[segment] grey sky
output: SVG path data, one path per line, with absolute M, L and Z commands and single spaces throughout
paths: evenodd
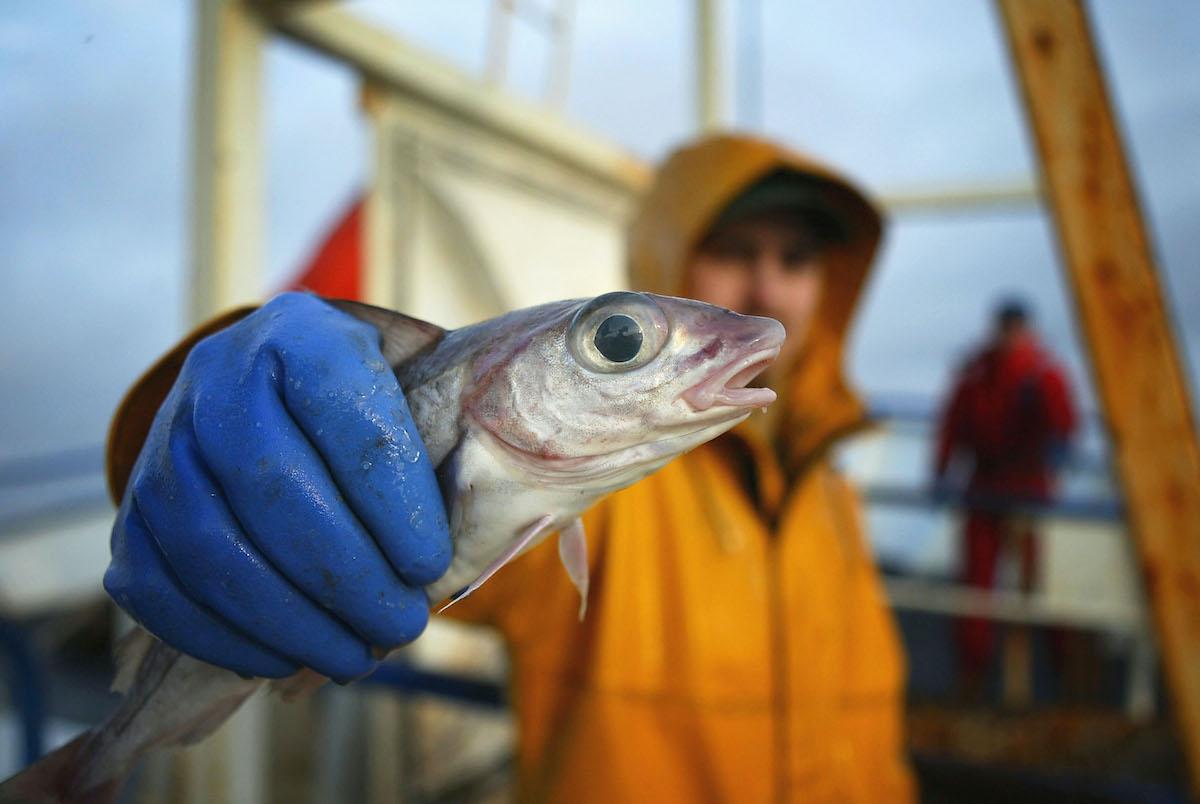
M 92 0 L 70 4 L 8 3 L 0 17 L 0 377 L 0 459 L 100 441 L 120 393 L 183 330 L 191 4 L 180 0 Z M 836 163 L 875 191 L 1022 178 L 1033 170 L 1029 144 L 992 6 L 982 0 L 810 3 L 764 0 L 764 131 Z M 1020 289 L 1035 300 L 1047 338 L 1065 349 L 1077 379 L 1085 378 L 1046 222 L 1031 210 L 989 215 L 902 219 L 895 223 L 861 317 L 853 355 L 854 372 L 867 390 L 935 395 L 952 361 L 982 331 L 982 318 L 995 292 Z M 1178 326 L 1187 334 L 1194 377 L 1200 346 L 1200 55 L 1200 4 L 1106 0 L 1091 6 L 1158 252 L 1163 260 Z M 288 44 L 276 44 L 267 59 L 269 233 L 267 273 L 274 286 L 288 276 L 364 180 L 365 144 L 353 75 Z M 691 132 L 689 1 L 579 0 L 568 116 L 650 160 Z M 375 0 L 349 3 L 475 73 L 482 69 L 487 3 L 482 0 L 430 3 Z M 538 92 L 544 49 L 538 36 L 518 25 L 512 73 L 517 90 Z

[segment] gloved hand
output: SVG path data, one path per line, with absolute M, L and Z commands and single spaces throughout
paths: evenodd
M 283 677 L 304 666 L 343 683 L 373 670 L 376 652 L 414 640 L 426 626 L 430 606 L 422 587 L 440 577 L 450 564 L 451 544 L 438 485 L 398 383 L 381 354 L 377 330 L 309 295 L 287 292 L 229 328 L 200 341 L 190 353 L 173 388 L 158 412 L 127 486 L 112 535 L 112 561 L 104 579 L 105 589 L 134 619 L 165 642 L 189 654 L 248 676 Z

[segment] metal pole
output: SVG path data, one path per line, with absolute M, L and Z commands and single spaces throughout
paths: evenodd
M 261 53 L 265 30 L 256 16 L 237 0 L 200 0 L 195 4 L 197 32 L 193 112 L 192 255 L 188 311 L 194 325 L 229 307 L 258 301 L 262 291 L 261 245 L 263 197 L 261 182 L 262 169 L 261 112 Z
M 501 86 L 505 83 L 508 63 L 508 48 L 511 31 L 512 18 L 514 10 L 513 0 L 494 0 L 490 6 L 486 72 L 486 79 L 491 83 Z
M 762 128 L 763 123 L 763 92 L 764 70 L 762 51 L 762 37 L 763 15 L 762 0 L 739 0 L 737 56 L 737 87 L 736 96 L 738 125 L 748 129 Z
M 197 0 L 195 4 L 197 38 L 193 101 L 192 256 L 188 312 L 193 325 L 208 319 L 222 309 L 259 301 L 263 292 L 261 239 L 263 218 L 261 112 L 261 54 L 266 31 L 260 19 L 241 0 Z M 254 696 L 206 742 L 178 753 L 175 768 L 185 780 L 181 800 L 196 802 L 266 801 L 269 787 L 266 777 L 268 724 L 263 696 Z
M 365 242 L 364 257 L 364 299 L 376 305 L 405 310 L 411 301 L 410 286 L 419 223 L 423 216 L 420 144 L 414 135 L 404 133 L 396 124 L 401 114 L 389 92 L 367 83 L 364 87 L 363 104 L 373 133 L 374 164 L 366 201 L 364 221 Z
M 697 126 L 700 131 L 714 131 L 725 125 L 725 100 L 724 73 L 721 48 L 723 27 L 722 20 L 722 0 L 696 0 L 695 11 L 696 52 L 695 85 L 696 96 Z
M 0 618 L 0 647 L 10 671 L 8 687 L 10 706 L 17 711 L 22 727 L 22 752 L 20 756 L 20 765 L 29 765 L 40 759 L 45 749 L 44 736 L 46 718 L 45 695 L 45 670 L 31 642 L 27 629 L 15 622 Z
M 545 98 L 548 105 L 560 111 L 565 109 L 569 93 L 572 46 L 576 0 L 561 0 L 551 22 L 551 52 L 550 65 L 547 72 Z

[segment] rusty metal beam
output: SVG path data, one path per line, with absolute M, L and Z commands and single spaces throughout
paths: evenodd
M 1033 127 L 1065 265 L 1090 354 L 1092 369 L 1108 424 L 1147 591 L 1153 605 L 1172 706 L 1192 775 L 1192 791 L 1200 796 L 1200 455 L 1187 385 L 1174 342 L 1168 312 L 1084 10 L 1079 0 L 998 0 Z

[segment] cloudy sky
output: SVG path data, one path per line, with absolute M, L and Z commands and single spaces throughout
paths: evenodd
M 100 442 L 121 390 L 183 331 L 192 4 L 181 0 L 92 0 L 58 3 L 7 2 L 0 14 L 0 448 L 0 460 Z M 829 4 L 762 0 L 762 111 L 741 122 L 835 163 L 876 192 L 1024 180 L 1034 172 L 1031 150 L 993 7 L 983 0 L 857 0 Z M 907 217 L 895 220 L 854 341 L 853 369 L 861 384 L 873 393 L 935 397 L 957 355 L 982 333 L 986 311 L 997 292 L 1020 291 L 1034 300 L 1046 338 L 1061 349 L 1080 384 L 1088 382 L 1044 216 L 1034 210 Z M 1115 100 L 1195 385 L 1200 343 L 1200 5 L 1192 2 L 1106 0 L 1090 4 Z M 281 41 L 270 46 L 265 74 L 269 197 L 268 276 L 274 286 L 284 281 L 363 182 L 366 154 L 353 74 Z M 567 116 L 650 161 L 692 132 L 690 1 L 579 0 Z M 348 4 L 476 75 L 484 68 L 486 0 L 373 0 Z M 512 88 L 536 96 L 546 55 L 543 38 L 519 24 L 513 43 Z

